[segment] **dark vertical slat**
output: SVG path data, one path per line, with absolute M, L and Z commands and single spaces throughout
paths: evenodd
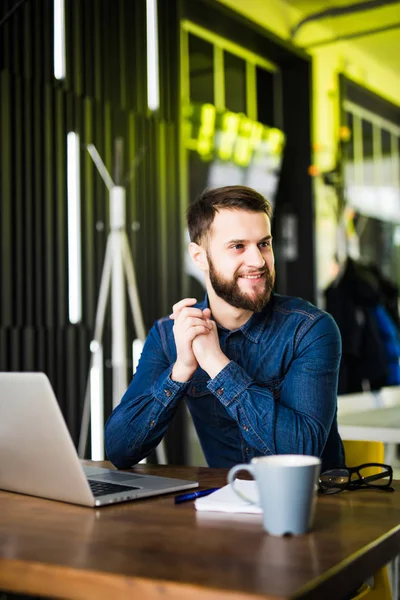
M 107 52 L 108 97 L 110 101 L 116 111 L 121 105 L 120 69 L 119 52 L 120 41 L 119 39 L 120 35 L 118 27 L 119 23 L 119 8 L 117 4 L 107 3 L 108 19 L 105 23 L 106 29 L 107 30 L 106 39 L 108 43 Z
M 138 113 L 147 114 L 147 63 L 146 58 L 147 54 L 146 37 L 146 0 L 139 0 L 134 3 L 135 11 L 134 29 L 135 35 L 135 53 L 134 60 L 132 64 L 134 68 L 135 78 L 132 77 L 131 81 L 134 88 L 134 93 L 136 98 L 135 105 Z
M 7 336 L 7 332 L 6 328 L 1 327 L 3 328 L 0 328 L 0 371 L 7 371 L 9 367 L 8 366 L 8 357 Z
M 83 38 L 82 23 L 82 4 L 81 0 L 74 0 L 72 3 L 73 9 L 72 14 L 73 30 L 72 34 L 73 46 L 73 91 L 77 96 L 81 96 L 83 92 L 83 43 L 82 36 Z
M 125 59 L 123 65 L 126 74 L 121 74 L 121 77 L 124 77 L 126 84 L 126 108 L 132 110 L 137 110 L 137 83 L 140 79 L 140 75 L 137 71 L 137 67 L 138 59 L 136 49 L 137 49 L 136 22 L 136 15 L 138 2 L 131 2 L 131 0 L 122 0 L 124 3 L 124 11 L 125 19 L 121 26 L 123 28 L 125 43 L 123 51 Z
M 149 272 L 150 266 L 148 262 L 148 246 L 146 242 L 147 235 L 146 208 L 150 203 L 150 199 L 149 180 L 147 176 L 148 170 L 148 165 L 150 160 L 149 155 L 150 151 L 149 146 L 149 138 L 145 128 L 145 123 L 142 115 L 137 115 L 136 120 L 135 129 L 138 148 L 144 140 L 148 140 L 147 145 L 147 150 L 144 156 L 140 170 L 138 174 L 138 187 L 140 191 L 137 196 L 137 216 L 140 227 L 137 233 L 136 256 L 135 255 L 137 269 L 139 294 L 143 304 L 143 313 L 146 329 L 149 330 L 151 323 L 148 317 L 149 305 L 149 299 L 147 295 L 147 276 Z
M 55 117 L 54 121 L 55 127 L 55 199 L 56 213 L 55 217 L 56 225 L 55 229 L 57 243 L 55 248 L 57 276 L 57 287 L 56 291 L 57 321 L 58 327 L 65 325 L 68 319 L 67 257 L 67 237 L 66 233 L 67 229 L 66 196 L 66 133 L 64 116 L 65 114 L 65 94 L 58 88 L 55 94 Z
M 24 77 L 31 78 L 33 69 L 33 55 L 34 57 L 33 49 L 34 37 L 32 33 L 32 7 L 31 2 L 26 2 L 21 9 L 23 13 L 23 26 L 21 27 L 21 31 L 24 42 L 22 45 L 23 59 L 24 63 L 23 72 Z M 54 39 L 52 35 L 50 39 Z
M 167 243 L 168 253 L 168 274 L 169 278 L 168 293 L 168 306 L 172 306 L 182 296 L 181 281 L 181 274 L 183 267 L 183 256 L 181 222 L 179 217 L 180 213 L 179 182 L 180 169 L 177 157 L 179 153 L 177 149 L 178 143 L 178 127 L 172 123 L 167 125 L 166 144 L 165 150 L 167 159 L 167 209 L 166 214 L 168 237 Z
M 159 0 L 158 3 L 159 27 L 159 60 L 160 70 L 159 74 L 160 80 L 160 116 L 167 121 L 171 121 L 179 119 L 179 93 L 180 89 L 179 66 L 179 50 L 180 38 L 179 19 L 177 13 L 177 2 L 166 2 Z
M 10 363 L 9 367 L 11 371 L 18 371 L 22 370 L 21 359 L 21 330 L 15 327 L 11 327 L 9 331 L 9 347 Z
M 44 54 L 44 47 L 43 12 L 43 0 L 39 0 L 32 8 L 33 34 L 34 38 L 33 49 L 33 76 L 37 83 L 42 82 L 44 78 L 43 68 Z
M 35 339 L 37 336 L 36 330 L 32 327 L 27 327 L 22 330 L 22 342 L 21 349 L 22 359 L 22 363 L 20 368 L 24 371 L 30 371 L 43 370 L 45 367 L 38 359 L 37 347 L 35 347 Z
M 45 327 L 40 327 L 35 330 L 36 335 L 35 336 L 36 369 L 45 373 L 49 373 L 49 364 L 47 360 L 47 350 L 49 333 L 50 329 Z M 54 354 L 54 346 L 52 350 Z
M 73 59 L 74 55 L 73 32 L 74 23 L 73 16 L 73 2 L 69 0 L 65 0 L 65 55 L 66 53 L 65 68 L 66 73 L 64 81 L 58 81 L 56 84 L 68 90 L 73 89 Z
M 56 376 L 56 368 L 57 360 L 59 360 L 55 351 L 56 349 L 56 327 L 52 327 L 45 330 L 43 329 L 39 331 L 38 340 L 38 347 L 40 352 L 43 347 L 43 352 L 45 356 L 45 371 L 48 376 L 53 387 L 55 390 Z
M 67 327 L 65 332 L 66 352 L 66 371 L 68 374 L 68 384 L 64 392 L 65 398 L 65 417 L 69 425 L 70 431 L 75 443 L 77 440 L 77 429 L 76 424 L 78 393 L 77 372 L 79 367 L 79 363 L 76 359 L 77 353 L 77 328 L 70 326 Z
M 131 110 L 127 115 L 127 140 L 126 149 L 128 158 L 130 177 L 126 187 L 127 189 L 127 232 L 130 243 L 130 247 L 134 255 L 137 249 L 137 232 L 136 228 L 138 224 L 137 207 L 137 203 L 139 184 L 139 175 L 143 167 L 143 160 L 133 169 L 134 162 L 138 152 L 142 151 L 144 157 L 146 152 L 144 144 L 140 145 L 136 145 L 135 134 L 135 114 Z
M 112 30 L 110 26 L 112 19 L 112 14 L 115 8 L 106 0 L 102 0 L 103 19 L 101 25 L 101 32 L 103 51 L 103 56 L 104 60 L 103 65 L 103 80 L 104 84 L 103 93 L 103 101 L 106 103 L 111 102 L 112 98 L 112 62 L 110 58 L 113 52 L 112 41 Z
M 12 30 L 10 27 L 10 18 L 4 25 L 1 32 L 0 39 L 0 58 L 2 59 L 2 63 L 4 67 L 11 70 L 11 56 L 12 52 L 11 47 Z M 11 2 L 3 2 L 2 11 L 2 15 L 5 15 L 11 8 Z
M 149 165 L 148 177 L 151 182 L 151 202 L 149 216 L 149 226 L 147 239 L 160 239 L 160 222 L 158 217 L 159 205 L 159 200 L 157 182 L 157 178 L 152 177 L 152 173 L 159 171 L 159 130 L 158 121 L 154 117 L 148 120 L 150 131 L 150 135 L 152 151 L 151 162 Z M 161 306 L 158 300 L 159 296 L 159 287 L 155 277 L 149 277 L 148 285 L 152 287 L 151 294 L 152 305 L 151 320 L 153 321 L 162 316 Z M 151 265 L 151 271 L 159 272 L 159 257 L 156 249 L 156 245 L 151 244 L 149 250 Z
M 20 75 L 21 71 L 21 45 L 19 42 L 19 38 L 18 34 L 20 30 L 21 26 L 22 17 L 21 10 L 17 10 L 13 15 L 9 23 L 9 29 L 11 33 L 11 37 L 10 41 L 12 50 L 11 53 L 11 69 L 14 74 Z
M 95 9 L 94 4 L 98 0 L 85 0 L 82 5 L 83 51 L 83 83 L 82 81 L 84 97 L 95 98 L 94 75 L 96 69 L 94 59 L 95 48 L 94 43 L 94 33 L 96 25 L 94 21 L 94 13 Z
M 25 266 L 24 275 L 24 280 L 25 288 L 24 293 L 26 300 L 24 307 L 24 321 L 26 325 L 33 325 L 35 320 L 35 308 L 34 295 L 35 285 L 34 262 L 35 253 L 34 250 L 34 202 L 33 179 L 34 158 L 33 135 L 32 120 L 33 122 L 32 83 L 30 79 L 24 79 L 24 92 L 23 113 L 23 146 L 24 158 L 23 175 L 22 179 L 24 188 L 24 206 L 22 215 L 24 242 L 24 262 Z
M 53 88 L 47 85 L 45 89 L 44 98 L 44 153 L 46 169 L 44 175 L 44 201 L 43 205 L 44 211 L 45 234 L 44 239 L 44 268 L 45 322 L 46 326 L 54 326 L 56 322 L 55 292 L 56 286 L 54 251 L 55 245 L 55 218 L 54 177 L 55 170 L 54 155 L 54 137 L 53 139 L 54 125 Z
M 126 67 L 126 48 L 127 44 L 126 39 L 126 4 L 124 0 L 119 1 L 119 12 L 118 16 L 119 20 L 118 22 L 117 39 L 119 53 L 118 54 L 118 65 L 120 85 L 120 105 L 123 110 L 127 108 L 127 89 L 126 74 L 127 76 Z
M 141 183 L 143 176 L 145 163 L 142 159 L 132 171 L 130 180 L 127 186 L 127 230 L 129 241 L 129 247 L 135 271 L 136 278 L 139 290 L 139 297 L 142 313 L 143 313 L 145 302 L 143 296 L 143 291 L 142 280 L 144 276 L 142 270 L 142 262 L 145 252 L 145 248 L 141 240 L 141 233 L 140 229 L 144 224 L 141 222 L 138 208 L 139 204 L 145 204 L 146 200 L 142 193 L 143 189 Z M 143 153 L 144 158 L 147 154 L 143 140 L 137 143 L 135 137 L 136 129 L 134 112 L 130 112 L 127 116 L 126 130 L 128 135 L 127 150 L 130 168 L 137 160 L 139 153 Z M 129 321 L 130 337 L 132 340 L 138 336 L 133 320 Z
M 167 159 L 166 150 L 166 126 L 163 121 L 158 124 L 157 138 L 158 136 L 158 173 L 157 182 L 158 184 L 157 193 L 159 238 L 160 243 L 158 247 L 159 251 L 158 264 L 159 262 L 159 298 L 162 300 L 158 307 L 162 313 L 167 313 L 170 308 L 168 305 L 168 290 L 169 274 L 168 261 L 169 257 L 168 242 L 169 237 L 167 228 L 168 224 L 167 213 L 167 178 L 166 163 Z
M 35 313 L 35 321 L 37 325 L 43 325 L 44 321 L 44 269 L 43 260 L 45 250 L 44 239 L 44 197 L 43 178 L 45 166 L 44 162 L 45 158 L 43 150 L 43 88 L 40 81 L 36 77 L 33 89 L 33 156 L 34 160 L 33 173 L 33 189 L 34 193 L 33 198 L 34 228 L 34 254 L 35 258 L 34 271 L 35 297 L 34 295 Z
M 93 66 L 94 74 L 94 89 L 95 97 L 98 102 L 102 101 L 103 97 L 103 76 L 104 70 L 103 53 L 102 36 L 101 34 L 102 12 L 103 3 L 99 0 L 94 1 L 93 14 L 94 48 L 94 62 Z
M 13 189 L 12 213 L 13 213 L 12 225 L 13 229 L 12 250 L 13 280 L 14 312 L 14 321 L 18 326 L 22 327 L 24 323 L 24 318 L 26 299 L 24 292 L 25 271 L 24 258 L 24 226 L 23 217 L 24 213 L 23 192 L 23 179 L 19 174 L 23 172 L 22 148 L 24 143 L 23 136 L 23 130 L 22 107 L 23 103 L 21 78 L 19 76 L 15 78 L 14 93 L 14 101 L 13 136 L 14 144 L 10 149 L 12 153 Z
M 12 242 L 11 238 L 12 226 L 11 218 L 12 184 L 11 175 L 12 169 L 10 148 L 12 147 L 11 126 L 11 87 L 10 76 L 7 71 L 3 71 L 0 75 L 1 89 L 1 100 L 0 104 L 1 124 L 0 147 L 1 145 L 1 174 L 0 181 L 2 201 L 0 205 L 1 241 L 1 291 L 0 297 L 1 315 L 1 323 L 4 325 L 12 325 L 12 307 L 13 303 L 12 292 Z
M 66 417 L 66 394 L 67 386 L 72 376 L 72 374 L 68 372 L 69 364 L 67 358 L 68 354 L 67 350 L 66 337 L 67 326 L 57 327 L 55 331 L 55 349 L 57 358 L 56 365 L 56 370 L 55 391 L 57 399 L 64 417 Z
M 93 268 L 94 262 L 95 241 L 94 202 L 94 193 L 92 171 L 93 165 L 92 160 L 88 152 L 84 148 L 82 158 L 82 248 L 83 295 L 84 305 L 84 321 L 91 326 L 94 322 L 96 292 L 95 285 L 95 273 Z M 82 139 L 83 147 L 93 139 L 93 100 L 88 98 L 84 98 L 83 116 L 81 126 L 83 133 Z
M 54 0 L 42 0 L 42 7 L 41 7 L 43 19 L 42 24 L 42 64 L 43 82 L 48 83 L 53 81 L 54 73 L 54 63 L 53 58 L 54 54 L 53 47 L 53 10 Z

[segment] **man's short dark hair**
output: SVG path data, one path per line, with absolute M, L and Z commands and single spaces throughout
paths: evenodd
M 191 241 L 199 244 L 203 241 L 210 229 L 216 213 L 221 209 L 231 209 L 244 210 L 254 212 L 264 212 L 270 219 L 272 216 L 272 207 L 269 201 L 259 193 L 253 189 L 245 186 L 237 185 L 210 189 L 206 189 L 187 210 L 187 220 L 190 238 Z

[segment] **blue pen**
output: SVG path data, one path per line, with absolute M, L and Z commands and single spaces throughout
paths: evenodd
M 189 501 L 194 500 L 197 498 L 206 496 L 221 488 L 212 488 L 210 489 L 202 490 L 194 492 L 179 495 L 175 497 L 175 504 L 178 504 Z

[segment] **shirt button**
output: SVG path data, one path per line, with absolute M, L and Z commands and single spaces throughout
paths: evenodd
M 217 394 L 221 396 L 223 394 L 224 390 L 224 388 L 220 388 L 217 390 Z
M 195 386 L 193 386 L 192 389 L 193 393 L 196 393 L 197 390 Z
M 151 421 L 150 426 L 151 427 L 153 427 L 155 423 L 154 421 L 155 420 Z
M 170 390 L 166 389 L 164 391 L 167 397 L 170 397 L 172 393 Z
M 243 425 L 243 429 L 244 431 L 248 431 L 248 429 L 247 425 Z
M 245 452 L 248 456 L 249 452 L 249 448 L 245 448 Z

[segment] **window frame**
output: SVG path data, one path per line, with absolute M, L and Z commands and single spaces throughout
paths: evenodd
M 181 22 L 181 101 L 183 107 L 190 105 L 190 88 L 189 81 L 190 77 L 189 58 L 189 34 L 195 35 L 213 45 L 214 51 L 214 105 L 217 110 L 226 110 L 225 91 L 224 50 L 244 60 L 246 64 L 246 116 L 255 121 L 258 121 L 258 114 L 256 80 L 256 67 L 260 67 L 272 73 L 278 73 L 279 69 L 274 63 L 235 43 L 184 18 Z

